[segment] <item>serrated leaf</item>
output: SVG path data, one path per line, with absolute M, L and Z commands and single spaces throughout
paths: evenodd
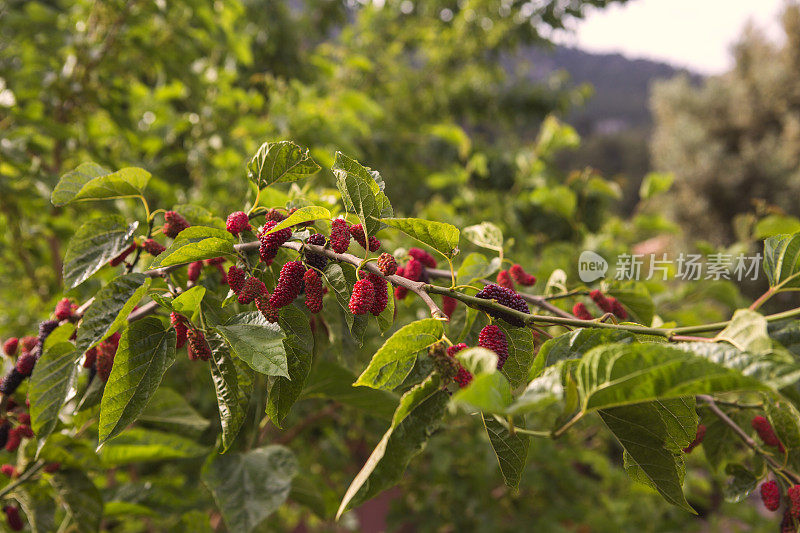
M 186 432 L 199 432 L 207 428 L 210 422 L 196 411 L 181 394 L 172 389 L 165 387 L 159 387 L 150 400 L 147 406 L 139 417 L 139 422 L 172 430 L 179 429 Z
M 175 357 L 176 335 L 174 330 L 165 328 L 161 321 L 154 317 L 146 317 L 130 324 L 121 337 L 110 375 L 105 387 L 101 403 L 99 427 L 99 440 L 101 444 L 118 434 L 137 419 L 160 384 L 164 374 L 174 361 Z
M 493 416 L 482 415 L 483 422 L 492 447 L 495 453 L 506 485 L 514 489 L 518 489 L 525 466 L 530 444 L 530 436 L 517 433 L 511 436 L 506 426 L 497 421 Z
M 421 451 L 430 435 L 437 429 L 444 414 L 448 399 L 448 394 L 442 390 L 439 378 L 434 374 L 427 380 L 408 391 L 401 399 L 390 426 L 347 490 L 337 512 L 337 520 L 349 506 L 356 506 L 397 483 L 411 459 Z
M 511 388 L 505 376 L 498 372 L 493 373 L 486 373 L 475 376 L 469 385 L 455 393 L 452 398 L 453 405 L 460 405 L 469 411 L 480 411 L 484 413 L 493 413 L 502 414 L 506 413 L 513 400 Z
M 235 355 L 256 371 L 269 376 L 281 376 L 289 378 L 287 355 L 283 342 L 286 336 L 280 326 L 269 322 L 258 312 L 247 312 L 233 316 L 222 326 L 215 326 L 215 330 L 224 338 Z
M 718 341 L 726 341 L 735 346 L 739 349 L 757 355 L 765 354 L 771 350 L 772 344 L 769 336 L 767 332 L 767 322 L 764 316 L 754 311 L 747 309 L 739 309 L 734 314 L 730 322 L 714 339 Z
M 234 239 L 229 232 L 215 228 L 199 226 L 190 226 L 179 234 L 166 250 L 156 257 L 150 267 L 157 268 L 187 263 L 235 254 Z
M 464 228 L 463 232 L 466 239 L 480 247 L 486 248 L 498 251 L 502 251 L 504 241 L 502 232 L 498 227 L 491 223 L 487 222 L 482 223 Z
M 75 325 L 69 322 L 60 325 L 47 336 L 44 343 L 43 350 L 46 350 L 56 344 L 63 342 L 71 342 L 70 340 L 75 330 Z
M 303 179 L 319 171 L 320 167 L 311 157 L 307 148 L 303 148 L 291 141 L 280 141 L 278 142 L 266 142 L 261 145 L 256 153 L 247 164 L 248 178 L 252 181 L 261 189 L 277 182 L 289 182 Z
M 631 316 L 636 322 L 647 325 L 651 324 L 653 319 L 655 307 L 647 287 L 642 283 L 630 281 L 632 282 L 624 282 L 614 286 L 607 291 L 607 294 L 618 299 L 629 312 Z
M 288 369 L 289 377 L 277 377 L 272 383 L 269 389 L 266 411 L 267 416 L 279 427 L 302 392 L 311 369 L 313 346 L 313 338 L 308 317 L 293 305 L 281 307 L 279 319 L 280 326 L 286 337 L 283 341 L 288 363 Z
M 531 381 L 519 397 L 513 403 L 507 411 L 511 414 L 523 414 L 534 411 L 540 411 L 549 408 L 551 405 L 560 403 L 565 400 L 566 394 L 563 384 L 562 373 L 563 362 L 546 368 L 542 374 Z
M 146 170 L 134 167 L 127 167 L 115 172 L 110 171 L 94 163 L 83 163 L 74 170 L 62 176 L 52 193 L 51 198 L 52 205 L 61 206 L 78 200 L 93 200 L 137 196 L 141 196 L 151 176 Z
M 245 418 L 248 399 L 239 383 L 239 374 L 231 356 L 227 345 L 217 336 L 211 336 L 207 338 L 212 349 L 212 357 L 210 361 L 210 371 L 215 388 L 222 431 L 222 453 L 228 450 L 234 441 L 240 430 Z
M 512 388 L 518 387 L 528 382 L 528 375 L 534 359 L 534 347 L 533 334 L 531 328 L 519 328 L 511 326 L 502 321 L 498 321 L 497 325 L 505 334 L 508 345 L 508 357 L 503 366 L 502 372 L 507 378 Z
M 151 279 L 140 273 L 130 273 L 121 275 L 113 279 L 97 293 L 93 302 L 86 311 L 78 329 L 76 343 L 79 349 L 84 352 L 99 343 L 122 327 L 125 323 L 128 316 L 147 291 L 151 283 Z
M 98 489 L 83 471 L 74 469 L 63 469 L 54 473 L 52 481 L 60 499 L 64 502 L 75 530 L 84 533 L 91 533 L 99 531 L 103 513 L 103 502 L 102 497 Z
M 796 233 L 777 235 L 764 240 L 764 262 L 763 267 L 768 279 L 771 288 L 792 289 L 800 288 L 800 240 L 800 232 Z
M 423 319 L 406 325 L 391 336 L 374 355 L 368 365 L 354 385 L 389 390 L 394 388 L 401 384 L 412 368 L 418 352 L 425 349 L 440 340 L 443 334 L 443 326 L 441 321 L 434 319 Z
M 58 420 L 58 415 L 65 402 L 69 391 L 75 379 L 77 371 L 76 364 L 82 353 L 71 342 L 62 342 L 47 348 L 37 362 L 32 373 L 29 390 L 31 425 L 41 447 L 55 427 Z
M 138 221 L 127 225 L 123 216 L 111 215 L 90 220 L 80 226 L 69 242 L 65 255 L 63 270 L 64 283 L 67 288 L 74 288 L 82 283 L 98 270 L 128 247 L 138 226 Z
M 112 467 L 154 461 L 184 459 L 203 456 L 208 452 L 208 448 L 184 437 L 170 433 L 140 428 L 129 428 L 121 433 L 114 439 L 103 446 L 100 452 L 100 458 L 103 465 L 107 467 Z
M 591 349 L 597 346 L 614 343 L 631 343 L 635 341 L 635 336 L 629 332 L 613 330 L 586 328 L 580 328 L 548 340 L 541 346 L 538 356 L 544 358 L 545 365 L 551 365 L 563 360 L 580 358 Z
M 368 169 L 355 160 L 337 151 L 334 159 L 333 172 L 337 179 L 337 186 L 339 190 L 346 210 L 357 215 L 371 237 L 380 229 L 380 218 L 392 216 L 392 209 L 388 199 L 381 189 L 380 185 L 372 171 Z
M 181 293 L 170 302 L 171 308 L 175 311 L 188 317 L 190 317 L 198 310 L 203 299 L 206 293 L 206 287 L 198 285 L 191 288 L 186 291 Z
M 478 280 L 487 278 L 496 272 L 500 265 L 499 258 L 493 258 L 490 263 L 483 254 L 473 252 L 466 256 L 462 262 L 456 273 L 457 282 L 461 285 L 469 285 Z
M 313 366 L 305 388 L 302 394 L 302 398 L 329 398 L 341 403 L 364 411 L 370 415 L 390 420 L 398 404 L 398 398 L 395 394 L 384 390 L 352 386 L 357 376 L 349 370 L 331 361 L 317 361 Z
M 457 227 L 450 224 L 425 220 L 417 218 L 384 218 L 381 221 L 388 226 L 399 230 L 417 240 L 431 247 L 446 257 L 452 257 L 457 253 L 460 233 Z
M 263 234 L 267 235 L 288 227 L 294 226 L 301 223 L 319 220 L 330 220 L 332 217 L 330 211 L 324 207 L 314 206 L 307 206 L 298 209 L 288 217 Z
M 254 449 L 244 453 L 230 453 L 222 455 L 211 455 L 204 465 L 201 475 L 204 483 L 211 491 L 226 523 L 230 531 L 245 532 L 252 531 L 284 503 L 290 492 L 293 479 L 298 471 L 296 459 L 290 450 L 282 446 L 273 445 Z
M 756 487 L 758 479 L 751 471 L 742 465 L 737 463 L 733 463 L 726 466 L 725 471 L 729 476 L 723 489 L 723 493 L 725 497 L 726 501 L 736 503 L 745 499 Z

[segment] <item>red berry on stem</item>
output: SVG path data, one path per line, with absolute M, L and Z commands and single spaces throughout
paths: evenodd
M 375 317 L 381 314 L 388 304 L 388 283 L 386 279 L 374 273 L 369 273 L 366 278 L 373 286 L 374 297 L 373 304 L 370 311 Z
M 590 292 L 590 297 L 601 310 L 605 313 L 613 313 L 613 308 L 611 302 L 603 295 L 601 291 L 595 289 Z
M 21 517 L 19 513 L 19 509 L 14 506 L 7 505 L 3 507 L 3 508 L 9 527 L 12 531 L 20 531 L 24 528 L 24 524 Z
M 453 379 L 458 384 L 460 388 L 466 387 L 473 380 L 473 375 L 459 362 L 458 371 L 456 375 Z M 464 343 L 460 343 L 455 345 L 454 345 L 447 348 L 447 355 L 451 357 L 455 358 L 455 354 L 469 347 Z
M 272 307 L 269 302 L 269 294 L 265 294 L 256 298 L 255 303 L 257 308 L 265 318 L 269 322 L 274 323 L 278 322 L 279 316 L 278 310 Z
M 270 305 L 277 309 L 289 304 L 300 294 L 302 288 L 303 278 L 306 268 L 300 261 L 292 261 L 284 264 L 280 272 L 278 281 L 275 289 L 269 300 Z
M 760 493 L 763 504 L 768 510 L 773 511 L 777 510 L 780 506 L 781 494 L 780 488 L 775 481 L 769 481 L 761 484 Z
M 519 264 L 515 264 L 509 269 L 509 273 L 513 280 L 521 285 L 526 286 L 533 286 L 536 282 L 536 277 L 527 273 Z
M 15 369 L 24 376 L 30 376 L 36 363 L 37 358 L 35 352 L 24 352 L 18 359 L 15 365 Z
M 199 279 L 203 266 L 203 261 L 196 261 L 189 264 L 187 270 L 188 280 L 193 283 Z
M 231 213 L 226 219 L 226 230 L 234 235 L 237 235 L 244 231 L 251 230 L 252 226 L 250 225 L 248 215 L 241 211 Z
M 97 347 L 93 347 L 86 351 L 83 364 L 82 366 L 85 368 L 91 368 L 95 365 L 97 357 L 98 352 Z
M 180 214 L 174 211 L 167 211 L 165 214 L 165 221 L 162 232 L 167 236 L 174 239 L 179 233 L 189 227 L 190 225 Z
M 415 259 L 411 259 L 404 268 L 402 276 L 413 281 L 420 281 L 423 273 L 423 264 L 419 261 Z
M 617 299 L 613 297 L 609 297 L 608 300 L 611 305 L 612 313 L 618 318 L 622 320 L 626 320 L 628 316 L 627 312 L 622 305 Z
M 476 294 L 476 297 L 489 300 L 493 300 L 506 307 L 525 313 L 530 313 L 528 305 L 522 297 L 513 291 L 495 284 L 489 284 Z M 525 323 L 519 318 L 491 309 L 486 310 L 491 315 L 502 319 L 510 324 L 520 327 Z
M 437 261 L 430 253 L 425 250 L 419 248 L 413 247 L 408 251 L 408 255 L 409 255 L 414 259 L 422 263 L 425 267 L 432 268 L 437 268 Z
M 309 266 L 321 271 L 325 269 L 328 261 L 327 257 L 325 255 L 307 250 L 305 253 L 305 261 Z M 324 235 L 317 233 L 309 236 L 305 243 L 320 246 L 324 246 L 326 242 L 326 239 Z
M 762 416 L 757 416 L 752 419 L 751 424 L 765 445 L 779 448 L 779 450 L 783 452 L 784 448 L 774 431 L 768 420 Z
M 454 298 L 447 296 L 442 296 L 442 310 L 449 320 L 452 316 L 452 315 L 456 308 L 458 301 Z
M 191 327 L 188 332 L 188 347 L 187 349 L 190 360 L 195 360 L 199 359 L 206 361 L 210 359 L 212 355 L 211 349 L 202 331 Z
M 269 265 L 276 256 L 280 246 L 286 242 L 291 237 L 292 231 L 290 227 L 285 228 L 269 233 L 267 233 L 279 223 L 271 220 L 266 222 L 259 231 L 258 236 L 260 243 L 259 253 L 261 261 Z
M 250 304 L 258 297 L 268 292 L 266 287 L 262 281 L 255 277 L 250 276 L 246 281 L 238 295 L 238 300 L 240 304 Z
M 170 316 L 171 323 L 176 332 L 177 336 L 176 348 L 179 349 L 183 347 L 187 340 L 188 326 L 185 317 L 173 311 Z
M 514 284 L 508 271 L 506 270 L 502 270 L 498 272 L 496 280 L 498 285 L 505 288 L 509 289 L 513 291 L 515 288 Z
M 332 220 L 332 227 L 330 237 L 331 248 L 337 253 L 342 253 L 346 252 L 349 246 L 351 238 L 349 226 L 345 220 L 340 218 Z
M 4 475 L 10 478 L 13 478 L 17 476 L 17 472 L 15 467 L 13 465 L 9 464 L 3 464 L 0 468 L 0 472 Z
M 233 292 L 238 295 L 241 290 L 244 286 L 246 278 L 246 271 L 243 269 L 241 269 L 234 265 L 229 268 L 227 275 L 227 280 L 230 287 Z
M 165 247 L 153 239 L 151 238 L 145 240 L 142 245 L 145 251 L 153 256 L 157 256 L 164 252 L 166 249 Z
M 38 345 L 38 338 L 33 336 L 26 336 L 21 339 L 20 342 L 22 345 L 23 351 L 30 351 Z
M 323 303 L 323 286 L 320 278 L 316 271 L 312 269 L 308 269 L 304 274 L 305 300 L 305 304 L 311 313 L 317 313 L 321 311 Z
M 367 279 L 361 279 L 355 283 L 348 306 L 350 311 L 355 315 L 361 315 L 370 312 L 374 303 L 375 296 L 373 284 Z
M 377 262 L 377 265 L 383 274 L 387 276 L 394 275 L 398 271 L 397 264 L 395 258 L 391 254 L 387 253 L 382 253 Z
M 68 320 L 72 315 L 72 303 L 69 298 L 64 298 L 58 302 L 55 308 L 55 316 L 59 321 L 64 320 Z
M 796 519 L 800 518 L 800 485 L 794 485 L 788 489 L 787 494 L 790 504 L 789 509 L 792 516 Z
M 494 351 L 498 357 L 497 368 L 501 369 L 508 357 L 508 345 L 506 337 L 503 331 L 497 325 L 488 325 L 482 329 L 479 335 L 479 346 Z
M 10 357 L 14 356 L 17 352 L 19 343 L 19 339 L 15 337 L 8 338 L 3 344 L 3 351 L 5 355 Z
M 594 318 L 586 306 L 583 302 L 577 302 L 573 307 L 572 312 L 578 319 L 585 320 L 591 320 Z

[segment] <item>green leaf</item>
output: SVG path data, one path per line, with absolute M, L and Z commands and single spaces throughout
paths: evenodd
M 203 467 L 201 476 L 204 483 L 211 491 L 229 530 L 239 532 L 248 532 L 253 530 L 285 502 L 291 490 L 292 480 L 298 472 L 297 462 L 292 452 L 283 446 L 272 445 L 251 450 L 245 453 L 230 453 L 222 455 L 211 454 Z
M 487 222 L 463 228 L 463 232 L 466 239 L 480 247 L 486 248 L 498 251 L 502 251 L 504 241 L 502 232 L 498 227 L 491 223 Z
M 268 322 L 260 312 L 246 312 L 234 316 L 223 325 L 214 328 L 226 341 L 235 355 L 256 371 L 269 376 L 281 376 L 289 378 L 287 355 L 283 342 L 286 335 L 279 325 Z
M 381 221 L 388 226 L 397 229 L 417 240 L 431 247 L 446 257 L 453 257 L 458 251 L 458 246 L 460 233 L 457 227 L 450 224 L 439 222 L 429 221 L 417 218 L 385 218 Z
M 418 352 L 425 349 L 440 340 L 443 334 L 443 326 L 442 321 L 434 319 L 423 319 L 406 325 L 391 336 L 375 354 L 367 367 L 355 383 L 356 386 L 365 386 L 381 389 L 390 390 L 401 384 L 412 368 Z
M 210 369 L 215 388 L 222 431 L 222 453 L 228 450 L 233 443 L 241 428 L 244 421 L 249 398 L 245 392 L 244 385 L 239 383 L 239 374 L 227 346 L 220 337 L 214 335 L 207 338 L 212 349 L 212 355 Z
M 83 471 L 75 469 L 62 469 L 53 474 L 52 482 L 59 497 L 63 502 L 70 517 L 75 530 L 84 533 L 91 533 L 99 531 L 103 513 L 103 502 L 102 497 L 98 489 Z
M 330 211 L 324 207 L 314 206 L 308 206 L 300 208 L 288 217 L 272 228 L 265 232 L 265 235 L 271 234 L 284 228 L 290 227 L 301 223 L 318 220 L 330 220 L 332 217 Z
M 508 357 L 503 366 L 502 372 L 507 378 L 512 388 L 516 388 L 528 382 L 528 375 L 534 359 L 534 347 L 533 334 L 531 328 L 519 328 L 511 326 L 502 321 L 498 321 L 497 325 L 505 334 L 508 344 Z
M 747 309 L 739 309 L 734 314 L 728 326 L 719 333 L 714 339 L 718 341 L 726 341 L 732 344 L 740 350 L 749 352 L 756 355 L 764 354 L 770 351 L 772 347 L 772 343 L 767 331 L 767 322 L 764 316 L 754 311 Z
M 614 343 L 630 343 L 635 341 L 635 336 L 629 332 L 612 330 L 589 328 L 582 328 L 561 335 L 547 341 L 541 346 L 538 356 L 544 358 L 548 366 L 563 360 L 580 358 L 591 349 L 597 346 Z
M 452 398 L 453 404 L 464 407 L 467 411 L 480 411 L 486 413 L 495 413 L 502 414 L 506 413 L 513 400 L 511 388 L 505 376 L 499 372 L 476 375 L 468 386 L 455 393 Z
M 60 325 L 47 336 L 44 343 L 43 350 L 47 350 L 53 345 L 64 342 L 71 342 L 72 335 L 75 331 L 75 325 L 68 322 Z
M 674 175 L 670 173 L 649 172 L 643 179 L 641 184 L 639 193 L 642 200 L 646 200 L 668 191 L 674 182 Z
M 29 391 L 31 423 L 34 432 L 39 442 L 40 449 L 55 427 L 58 420 L 58 415 L 65 402 L 70 389 L 74 382 L 77 372 L 76 364 L 82 353 L 71 342 L 62 342 L 48 347 L 37 362 L 32 373 Z
M 800 220 L 793 216 L 773 214 L 765 217 L 758 221 L 753 231 L 755 239 L 764 239 L 773 236 L 783 234 L 791 234 L 800 231 Z
M 369 235 L 374 235 L 380 228 L 380 218 L 387 218 L 393 215 L 392 207 L 382 189 L 383 182 L 378 173 L 365 167 L 355 160 L 337 152 L 334 159 L 333 172 L 337 179 L 337 187 L 340 192 L 346 211 L 356 213 Z
M 30 525 L 32 533 L 49 533 L 56 530 L 55 519 L 56 503 L 52 497 L 52 493 L 43 486 L 33 486 L 29 484 L 24 487 L 17 488 L 12 492 L 13 496 L 20 504 Z
M 174 361 L 175 357 L 176 335 L 174 330 L 165 328 L 161 321 L 154 317 L 146 317 L 132 323 L 122 334 L 110 376 L 106 384 L 101 403 L 99 427 L 99 440 L 101 444 L 118 434 L 137 419 L 160 384 L 164 374 Z
M 308 150 L 290 141 L 282 141 L 278 142 L 266 142 L 261 145 L 256 153 L 247 164 L 248 178 L 252 181 L 261 189 L 277 182 L 289 182 L 303 179 L 319 171 L 320 167 L 311 157 Z
M 97 293 L 92 304 L 86 311 L 78 329 L 76 342 L 78 349 L 84 352 L 105 339 L 125 325 L 128 316 L 146 293 L 151 283 L 151 279 L 140 273 L 131 273 L 121 275 L 113 279 Z
M 490 350 L 480 347 L 472 347 L 457 352 L 455 356 L 461 363 L 464 367 L 474 375 L 497 372 L 497 366 L 498 358 L 496 353 Z
M 531 381 L 520 396 L 515 400 L 508 410 L 511 415 L 523 414 L 534 411 L 542 411 L 554 404 L 562 403 L 565 399 L 566 395 L 563 383 L 562 375 L 564 362 L 546 368 L 542 374 Z
M 140 428 L 131 428 L 124 431 L 114 439 L 103 446 L 100 452 L 100 459 L 104 466 L 111 467 L 142 463 L 142 462 L 184 459 L 203 456 L 208 453 L 208 448 L 184 437 L 169 433 Z
M 206 288 L 199 285 L 191 288 L 180 294 L 170 302 L 173 310 L 190 318 L 200 307 L 201 302 L 206 294 Z
M 794 289 L 800 288 L 800 245 L 800 232 L 796 233 L 777 235 L 764 240 L 764 269 L 771 288 Z
M 362 410 L 371 415 L 390 420 L 398 404 L 398 396 L 388 391 L 363 387 L 356 387 L 352 385 L 356 377 L 351 371 L 333 362 L 321 360 L 314 363 L 305 388 L 302 394 L 302 398 L 328 398 L 349 406 Z
M 598 413 L 626 451 L 626 469 L 633 478 L 654 488 L 669 502 L 690 512 L 695 513 L 686 500 L 682 490 L 682 483 L 685 468 L 679 447 L 688 445 L 694 435 L 696 427 L 696 417 L 693 410 L 693 401 L 691 406 L 683 401 L 679 400 L 668 402 L 651 402 L 600 410 Z M 691 437 L 686 436 L 691 432 Z
M 149 172 L 141 168 L 131 167 L 124 168 L 116 172 L 112 172 L 94 163 L 83 163 L 74 170 L 62 176 L 52 193 L 51 198 L 52 205 L 61 206 L 80 200 L 93 200 L 137 196 L 141 196 L 151 176 Z
M 497 271 L 500 263 L 498 258 L 493 258 L 490 263 L 483 254 L 473 252 L 466 256 L 462 262 L 456 273 L 458 284 L 465 285 L 469 285 L 478 280 L 487 278 Z
M 676 398 L 691 395 L 748 390 L 754 391 L 771 390 L 769 386 L 736 370 L 715 363 L 705 358 L 675 347 L 658 344 L 612 344 L 597 347 L 591 350 L 581 359 L 577 369 L 577 380 L 582 400 L 582 407 L 584 411 L 670 398 Z
M 157 268 L 187 263 L 235 254 L 234 243 L 234 238 L 229 232 L 215 228 L 199 226 L 191 226 L 181 232 L 167 248 L 167 249 L 154 259 L 151 268 Z
M 737 463 L 727 464 L 725 471 L 730 476 L 723 489 L 723 493 L 726 501 L 736 503 L 746 499 L 749 494 L 756 488 L 758 481 L 757 476 L 748 469 L 742 465 Z
M 280 326 L 286 337 L 283 341 L 288 363 L 288 377 L 276 377 L 269 389 L 266 411 L 267 416 L 279 427 L 302 392 L 312 364 L 313 338 L 308 317 L 294 305 L 281 307 L 279 319 Z
M 80 226 L 68 244 L 64 259 L 63 274 L 65 286 L 70 289 L 78 286 L 128 247 L 138 226 L 138 221 L 127 226 L 123 217 L 116 215 L 111 215 L 90 220 Z
M 702 416 L 703 422 L 706 427 L 706 432 L 702 444 L 703 451 L 706 458 L 714 470 L 717 470 L 731 458 L 735 458 L 738 445 L 738 438 L 730 427 L 710 412 L 704 411 Z
M 789 467 L 795 470 L 800 466 L 800 415 L 794 405 L 787 401 L 783 400 L 776 401 L 765 395 L 765 409 L 770 422 L 774 430 L 780 441 L 784 446 L 787 454 Z
M 392 486 L 398 482 L 411 459 L 421 451 L 430 435 L 437 429 L 445 411 L 449 396 L 442 388 L 439 378 L 435 375 L 408 391 L 401 399 L 390 426 L 347 490 L 337 512 L 337 520 L 349 506 L 356 506 Z
M 492 416 L 482 415 L 483 422 L 493 449 L 495 453 L 506 485 L 514 489 L 518 489 L 525 466 L 530 444 L 530 436 L 517 433 L 512 436 L 508 431 L 507 427 L 499 422 Z
M 199 432 L 204 430 L 209 426 L 210 422 L 196 411 L 181 394 L 172 389 L 165 387 L 160 387 L 156 391 L 139 417 L 139 422 L 153 425 L 170 430 L 178 430 L 186 432 Z
M 647 287 L 642 283 L 630 281 L 621 283 L 609 289 L 607 294 L 618 299 L 630 313 L 633 319 L 642 324 L 649 325 L 652 323 L 655 307 Z

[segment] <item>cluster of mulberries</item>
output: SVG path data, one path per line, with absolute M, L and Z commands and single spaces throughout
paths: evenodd
M 785 450 L 783 445 L 780 441 L 774 431 L 769 421 L 764 416 L 756 416 L 751 420 L 751 425 L 765 445 L 778 448 L 782 454 Z
M 229 269 L 227 273 L 227 281 L 231 289 L 234 293 L 238 295 L 241 290 L 244 286 L 246 279 L 247 274 L 245 270 L 239 268 L 235 265 L 232 265 Z
M 305 303 L 310 312 L 315 314 L 321 311 L 323 303 L 323 284 L 317 272 L 313 269 L 307 269 L 303 277 L 305 293 Z
M 578 319 L 585 320 L 593 320 L 594 317 L 583 302 L 577 302 L 573 307 L 572 312 Z
M 458 370 L 456 375 L 453 379 L 458 384 L 460 388 L 464 388 L 469 385 L 473 379 L 473 376 L 459 361 L 458 366 Z M 454 345 L 447 348 L 447 355 L 455 359 L 455 354 L 469 347 L 464 343 L 460 343 L 455 345 Z
M 162 231 L 166 236 L 174 239 L 179 233 L 189 227 L 190 225 L 187 220 L 178 213 L 174 211 L 167 211 L 164 216 L 165 220 Z
M 496 279 L 496 283 L 500 286 L 508 289 L 514 291 L 516 290 L 514 283 L 510 275 L 508 270 L 500 270 L 497 275 Z
M 137 244 L 133 243 L 124 250 L 118 255 L 110 260 L 108 264 L 112 267 L 115 267 L 122 263 L 130 254 L 137 249 Z
M 700 423 L 697 428 L 695 438 L 687 447 L 683 448 L 683 452 L 688 454 L 692 452 L 694 448 L 695 448 L 702 443 L 706 432 L 706 426 Z
M 613 314 L 618 318 L 622 320 L 626 320 L 628 316 L 627 312 L 619 301 L 613 297 L 606 297 L 599 289 L 590 290 L 590 297 L 597 306 L 605 313 L 609 313 Z
M 256 300 L 260 296 L 265 295 L 268 291 L 264 283 L 258 278 L 251 276 L 245 281 L 244 285 L 238 293 L 238 300 L 240 304 L 249 304 Z
M 381 245 L 380 241 L 375 236 L 370 236 L 368 241 L 369 245 L 368 247 L 365 238 L 365 232 L 362 224 L 357 224 L 350 226 L 349 231 L 352 238 L 363 248 L 370 251 L 377 251 Z
M 433 256 L 428 252 L 424 250 L 419 248 L 413 247 L 408 251 L 408 255 L 414 259 L 420 262 L 424 266 L 428 268 L 437 268 L 437 262 Z
M 476 297 L 488 300 L 493 300 L 504 306 L 517 311 L 530 314 L 528 305 L 520 295 L 513 291 L 495 284 L 489 284 L 476 294 Z M 524 321 L 514 316 L 492 309 L 487 309 L 486 312 L 511 324 L 520 327 L 524 325 Z
M 386 276 L 395 275 L 393 274 L 397 273 L 398 267 L 394 256 L 388 253 L 383 253 L 378 257 L 377 265 L 380 271 Z
M 249 222 L 249 218 L 247 214 L 241 211 L 231 213 L 227 218 L 226 223 L 226 230 L 232 234 L 237 235 L 242 232 L 252 230 L 252 227 Z
M 0 381 L 0 393 L 7 396 L 14 393 L 27 376 L 31 375 L 36 362 L 40 356 L 46 339 L 59 325 L 59 320 L 45 320 L 39 324 L 39 337 L 27 336 L 21 339 L 13 338 L 7 340 L 3 346 L 4 353 L 10 357 L 14 356 L 21 346 L 22 350 L 14 366 Z M 70 319 L 74 314 L 75 308 L 70 302 Z
M 171 326 L 175 329 L 177 337 L 176 344 L 176 348 L 179 349 L 185 345 L 187 340 L 188 326 L 186 318 L 182 315 L 175 312 L 170 313 Z
M 519 264 L 513 264 L 508 271 L 512 279 L 521 285 L 526 286 L 533 286 L 536 282 L 536 277 L 527 273 Z
M 284 264 L 280 272 L 278 281 L 274 291 L 269 299 L 269 303 L 273 308 L 278 309 L 291 303 L 300 293 L 303 287 L 303 277 L 306 270 L 303 264 L 299 261 L 291 261 Z
M 277 323 L 279 318 L 279 312 L 276 308 L 272 307 L 269 301 L 269 294 L 266 294 L 259 297 L 255 300 L 255 304 L 257 308 L 265 318 L 269 322 L 273 323 Z
M 149 238 L 143 242 L 142 246 L 145 251 L 151 255 L 157 256 L 164 252 L 166 249 L 165 247 L 153 239 Z
M 775 511 L 780 507 L 781 497 L 781 493 L 779 485 L 774 481 L 769 481 L 764 483 L 760 487 L 760 496 L 765 507 L 770 511 Z
M 362 315 L 371 311 L 375 301 L 375 289 L 373 283 L 369 280 L 365 278 L 357 281 L 354 285 L 350 300 L 348 306 L 350 311 L 355 315 Z
M 13 398 L 10 398 L 6 405 L 7 412 L 4 418 L 0 420 L 0 447 L 9 452 L 14 452 L 17 450 L 24 439 L 30 439 L 34 438 L 34 433 L 31 427 L 31 420 L 30 415 L 27 411 L 27 401 L 25 406 L 20 406 L 15 402 Z M 10 477 L 15 477 L 16 469 L 10 465 L 3 465 L 3 473 Z M 16 418 L 16 425 L 12 425 L 13 418 Z
M 286 219 L 287 217 L 280 209 L 272 208 L 267 211 L 265 215 L 266 221 L 273 221 L 277 223 L 282 221 Z
M 508 343 L 504 333 L 497 325 L 488 325 L 482 329 L 479 335 L 478 342 L 479 346 L 495 352 L 498 357 L 497 368 L 501 370 L 509 355 L 508 350 Z
M 343 253 L 347 251 L 351 240 L 350 230 L 349 226 L 345 220 L 340 218 L 332 220 L 332 227 L 330 235 L 330 239 L 331 248 L 337 253 Z
M 309 251 L 305 251 L 305 260 L 306 264 L 321 271 L 326 267 L 328 260 L 325 255 Z M 311 245 L 324 246 L 326 242 L 325 236 L 319 233 L 316 233 L 309 236 L 306 242 Z
M 258 236 L 260 242 L 259 253 L 260 258 L 266 265 L 270 265 L 276 256 L 281 245 L 285 243 L 291 236 L 292 232 L 291 228 L 284 228 L 272 233 L 267 233 L 279 223 L 273 220 L 269 220 L 259 229 Z
M 112 335 L 97 346 L 96 359 L 95 363 L 97 374 L 104 382 L 107 382 L 112 369 L 114 360 L 118 348 L 120 337 L 118 332 Z
M 201 359 L 199 360 L 207 361 L 211 358 L 212 352 L 203 332 L 195 328 L 190 328 L 187 335 L 187 349 L 188 355 L 191 360 Z
M 76 317 L 74 315 L 78 308 L 78 306 L 72 303 L 69 298 L 64 298 L 57 303 L 54 312 L 56 319 L 60 321 L 67 320 L 71 320 Z

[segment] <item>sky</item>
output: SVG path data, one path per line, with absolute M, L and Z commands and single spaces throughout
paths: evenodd
M 556 36 L 556 41 L 593 52 L 620 53 L 632 58 L 654 59 L 690 69 L 702 74 L 717 74 L 727 71 L 732 65 L 730 48 L 749 19 L 766 31 L 769 36 L 778 39 L 781 33 L 778 17 L 784 4 L 784 0 L 631 0 L 624 5 L 613 5 L 602 10 L 588 8 L 586 18 L 573 24 L 574 32 Z

